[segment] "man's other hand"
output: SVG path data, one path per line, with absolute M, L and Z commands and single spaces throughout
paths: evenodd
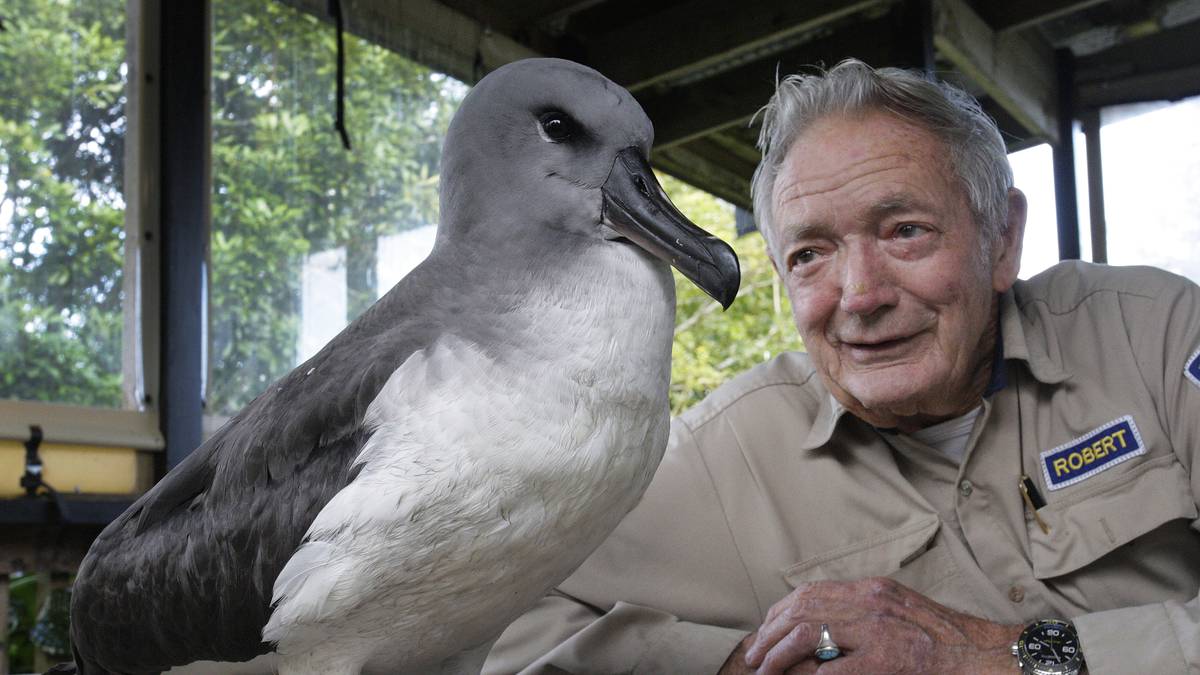
M 888 578 L 872 578 L 856 581 L 823 581 L 801 585 L 771 608 L 757 632 L 748 636 L 731 655 L 719 675 L 756 672 L 762 675 L 810 673 L 933 673 L 937 672 L 1010 673 L 1016 668 L 1009 648 L 1022 631 L 1022 625 L 1003 625 L 954 611 Z M 843 655 L 825 663 L 814 657 L 822 623 L 828 624 L 831 635 Z

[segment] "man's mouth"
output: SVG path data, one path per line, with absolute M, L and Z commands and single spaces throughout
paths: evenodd
M 890 360 L 906 353 L 910 347 L 915 336 L 904 336 L 887 338 L 854 340 L 842 340 L 841 345 L 855 361 L 862 363 L 880 362 Z

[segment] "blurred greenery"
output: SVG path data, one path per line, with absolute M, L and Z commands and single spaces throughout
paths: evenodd
M 0 397 L 113 407 L 121 405 L 123 214 L 122 198 L 125 113 L 124 0 L 11 0 L 5 3 L 6 30 L 0 33 Z
M 239 410 L 271 382 L 297 366 L 300 324 L 301 274 L 306 255 L 335 248 L 345 250 L 348 319 L 357 316 L 376 299 L 377 242 L 380 237 L 437 222 L 437 175 L 444 129 L 466 90 L 463 85 L 366 41 L 347 35 L 347 125 L 354 150 L 346 152 L 333 128 L 336 39 L 330 25 L 283 5 L 262 0 L 229 0 L 213 4 L 213 161 L 210 389 L 208 411 L 228 415 Z
M 722 312 L 721 306 L 676 272 L 677 304 L 676 328 L 672 359 L 671 409 L 675 415 L 698 402 L 717 386 L 734 375 L 783 351 L 802 349 L 802 345 L 792 322 L 790 304 L 767 255 L 762 238 L 757 233 L 736 237 L 732 205 L 672 177 L 660 174 L 660 181 L 678 208 L 698 225 L 732 244 L 738 256 L 742 274 L 741 287 L 736 300 L 729 310 Z
M 377 238 L 437 222 L 438 164 L 445 127 L 465 92 L 463 85 L 364 41 L 348 37 L 348 125 L 355 149 L 345 152 L 332 128 L 335 59 L 333 31 L 316 19 L 267 0 L 223 0 L 214 4 L 210 355 L 209 412 L 232 413 L 297 364 L 301 262 L 312 253 L 342 246 L 346 252 L 347 312 L 354 317 L 376 298 Z M 125 136 L 124 0 L 8 0 L 5 31 L 0 32 L 0 397 L 108 407 L 122 406 L 123 163 Z M 799 348 L 788 305 L 757 235 L 735 238 L 732 206 L 668 176 L 659 178 L 680 209 L 702 227 L 732 243 L 741 260 L 743 288 L 729 312 L 677 274 L 678 303 L 670 406 L 677 413 L 698 401 L 723 380 L 785 349 Z M 57 610 L 47 609 L 38 633 L 33 576 L 13 579 L 7 645 L 14 669 L 32 669 L 33 634 L 44 648 L 55 648 L 57 635 L 48 629 Z
M 346 153 L 333 129 L 335 40 L 331 27 L 313 17 L 267 0 L 225 0 L 213 4 L 211 303 L 208 412 L 231 414 L 298 363 L 302 269 L 308 255 L 336 248 L 345 250 L 347 314 L 353 318 L 376 299 L 378 238 L 437 222 L 438 165 L 445 128 L 467 88 L 378 46 L 347 36 L 347 121 L 354 148 Z M 124 104 L 124 0 L 12 0 L 8 30 L 0 33 L 0 338 L 0 397 L 105 406 L 121 406 Z M 704 228 L 733 243 L 742 262 L 742 291 L 727 313 L 690 283 L 679 278 L 671 405 L 675 413 L 694 403 L 728 377 L 783 350 L 799 348 L 788 306 L 757 235 L 735 238 L 732 206 L 666 175 L 659 178 L 682 211 Z
M 4 642 L 7 648 L 9 663 L 9 672 L 29 672 L 34 670 L 34 657 L 35 647 L 30 635 L 36 623 L 38 611 L 37 602 L 37 576 L 30 575 L 13 575 L 9 584 L 9 605 L 6 625 L 7 631 L 7 638 Z

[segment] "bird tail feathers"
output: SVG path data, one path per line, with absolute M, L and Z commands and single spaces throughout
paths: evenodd
M 346 569 L 348 562 L 335 545 L 321 541 L 308 541 L 298 548 L 275 580 L 272 600 L 273 612 L 263 631 L 263 641 L 277 643 L 286 635 L 289 626 L 319 620 L 336 609 L 337 599 L 345 595 L 343 587 L 347 578 Z

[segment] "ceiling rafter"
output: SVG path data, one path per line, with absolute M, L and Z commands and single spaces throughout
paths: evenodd
M 872 9 L 885 9 L 896 0 L 814 0 L 784 3 L 760 0 L 732 3 L 722 0 L 692 0 L 649 15 L 638 21 L 592 39 L 585 45 L 583 57 L 587 63 L 634 92 L 699 72 L 715 70 L 747 60 L 759 59 L 787 48 L 792 40 L 800 39 L 815 29 Z
M 636 94 L 655 126 L 657 145 L 665 147 L 675 146 L 712 133 L 745 125 L 774 92 L 776 68 L 782 74 L 794 73 L 814 64 L 832 65 L 849 56 L 855 56 L 869 63 L 915 65 L 919 58 L 919 40 L 903 31 L 905 16 L 902 12 L 892 12 L 883 16 L 851 25 L 784 53 L 765 58 L 686 87 L 644 92 Z
M 976 0 L 970 4 L 991 29 L 998 31 L 1018 30 L 1048 21 L 1057 17 L 1076 12 L 1101 3 L 1106 0 L 1006 0 L 1002 2 L 991 0 Z

